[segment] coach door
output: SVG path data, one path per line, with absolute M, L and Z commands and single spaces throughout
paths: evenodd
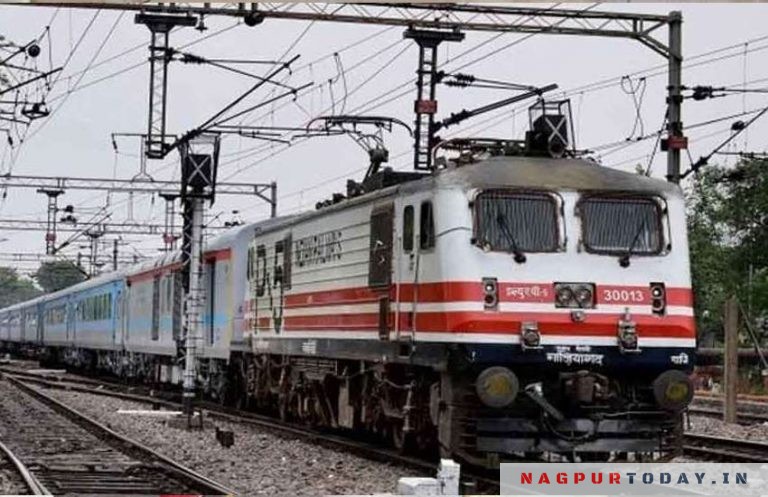
M 379 338 L 384 339 L 389 339 L 389 319 L 390 312 L 389 289 L 392 281 L 393 237 L 393 227 L 394 209 L 392 203 L 374 208 L 370 220 L 369 272 L 368 284 L 371 288 L 379 291 L 378 303 L 379 315 L 378 319 L 379 327 Z

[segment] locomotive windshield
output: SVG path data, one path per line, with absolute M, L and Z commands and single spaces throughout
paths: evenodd
M 616 254 L 658 254 L 662 248 L 660 207 L 654 200 L 647 198 L 590 197 L 582 201 L 581 206 L 583 229 L 583 239 L 586 249 L 593 252 Z
M 518 253 L 519 252 L 545 252 L 558 250 L 557 204 L 551 196 L 543 193 L 526 193 L 493 190 L 480 193 L 475 200 L 475 238 L 478 245 L 489 250 Z

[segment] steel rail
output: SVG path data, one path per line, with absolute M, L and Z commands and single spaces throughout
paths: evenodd
M 88 416 L 45 394 L 40 390 L 30 386 L 23 381 L 8 374 L 3 374 L 9 383 L 67 417 L 89 431 L 98 433 L 102 438 L 106 438 L 116 443 L 124 451 L 129 454 L 139 455 L 141 459 L 154 461 L 158 463 L 171 473 L 174 478 L 179 478 L 187 482 L 193 487 L 204 495 L 235 495 L 234 491 L 187 467 L 165 456 L 143 444 L 117 432 Z
M 719 460 L 727 462 L 746 462 L 753 463 L 768 462 L 768 443 L 693 433 L 685 433 L 683 450 L 684 454 L 695 456 L 707 460 Z
M 0 440 L 0 451 L 3 452 L 7 459 L 14 465 L 27 486 L 32 493 L 32 495 L 53 495 L 32 473 L 26 465 L 16 457 L 14 453 Z

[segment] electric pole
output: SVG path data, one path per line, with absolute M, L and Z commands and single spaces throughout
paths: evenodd
M 182 287 L 184 291 L 183 316 L 184 360 L 183 389 L 183 409 L 190 427 L 193 411 L 193 404 L 196 393 L 197 369 L 197 356 L 203 342 L 203 324 L 202 320 L 205 294 L 203 286 L 203 267 L 202 260 L 205 201 L 213 203 L 215 199 L 216 179 L 220 135 L 203 133 L 182 142 L 179 148 L 181 159 L 181 196 L 183 216 L 182 256 Z

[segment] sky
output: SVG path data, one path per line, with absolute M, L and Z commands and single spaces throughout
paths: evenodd
M 134 23 L 132 13 L 74 9 L 0 5 L 0 35 L 22 45 L 49 29 L 38 60 L 41 67 L 65 65 L 48 96 L 51 115 L 32 124 L 22 145 L 0 148 L 0 172 L 23 175 L 133 178 L 140 169 L 140 144 L 137 138 L 118 138 L 115 152 L 111 133 L 145 133 L 148 104 L 148 29 Z M 440 68 L 482 78 L 539 86 L 555 83 L 560 87 L 549 96 L 571 98 L 577 148 L 592 150 L 603 165 L 633 172 L 639 163 L 661 179 L 666 172 L 666 155 L 655 150 L 656 140 L 625 141 L 638 136 L 652 134 L 661 127 L 665 112 L 666 60 L 640 43 L 628 39 L 467 32 L 464 42 L 442 44 L 439 53 Z M 183 27 L 171 33 L 171 46 L 206 58 L 270 61 L 299 57 L 277 81 L 295 88 L 312 82 L 311 90 L 244 115 L 240 123 L 279 126 L 305 126 L 312 117 L 334 113 L 386 115 L 412 124 L 417 47 L 396 27 L 273 20 L 251 28 L 229 17 L 206 17 L 206 31 Z M 676 9 L 683 13 L 684 86 L 706 85 L 768 89 L 768 32 L 764 21 L 768 16 L 768 4 L 581 3 L 561 6 L 569 8 L 663 14 Z M 219 181 L 278 183 L 278 215 L 314 208 L 315 203 L 345 190 L 346 178 L 362 179 L 368 156 L 349 136 L 297 139 L 290 146 L 231 135 L 222 139 Z M 197 126 L 253 85 L 253 78 L 218 68 L 175 61 L 169 67 L 168 132 L 182 133 Z M 72 204 L 79 219 L 88 219 L 108 204 L 112 222 L 149 221 L 162 224 L 165 204 L 160 198 L 73 190 L 60 197 L 60 205 Z M 444 135 L 522 138 L 528 124 L 527 101 L 451 127 Z M 685 127 L 764 107 L 766 95 L 757 93 L 696 102 L 687 99 L 682 110 Z M 511 93 L 491 89 L 438 87 L 439 112 L 441 116 L 506 98 Z M 269 205 L 253 197 L 221 197 L 208 211 L 215 224 L 233 220 L 258 221 L 269 216 Z M 10 189 L 0 204 L 0 219 L 45 220 L 46 198 L 27 189 Z M 732 121 L 750 119 L 750 115 L 690 128 L 688 132 L 692 160 L 707 154 L 729 135 Z M 44 253 L 44 232 L 5 232 L 0 235 L 0 265 L 10 252 Z M 412 165 L 411 139 L 401 127 L 385 136 L 392 168 L 407 169 Z M 765 116 L 724 150 L 763 152 L 767 147 L 768 120 Z M 159 237 L 122 236 L 121 253 L 155 256 L 163 244 Z M 179 156 L 174 152 L 165 159 L 146 161 L 147 170 L 154 179 L 175 180 L 179 177 Z M 232 111 L 246 108 L 283 90 L 267 84 Z M 252 63 L 230 66 L 263 76 L 273 65 Z M 87 250 L 84 238 L 64 251 L 69 257 Z M 23 263 L 18 266 L 28 272 L 37 263 Z M 717 156 L 720 163 L 735 160 L 730 156 Z M 111 247 L 114 235 L 101 239 Z M 684 154 L 683 170 L 691 164 Z

